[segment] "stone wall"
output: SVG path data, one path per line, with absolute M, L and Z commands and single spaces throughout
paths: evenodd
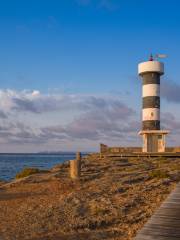
M 167 147 L 166 150 L 166 152 L 169 152 L 180 153 L 180 147 Z
M 100 144 L 100 153 L 104 154 L 117 153 L 131 153 L 138 152 L 142 152 L 142 148 L 140 147 L 110 147 L 106 146 L 108 145 Z
M 104 144 L 100 144 L 100 153 L 103 154 L 120 153 L 135 153 L 142 152 L 142 148 L 140 147 L 110 147 Z M 176 153 L 180 152 L 180 147 L 167 147 L 165 152 L 169 152 Z

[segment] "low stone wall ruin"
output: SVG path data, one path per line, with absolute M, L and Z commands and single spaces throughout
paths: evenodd
M 138 152 L 142 152 L 142 148 L 140 147 L 108 147 L 107 145 L 101 144 L 100 145 L 100 153 L 103 154 L 118 153 L 131 153 Z
M 100 144 L 100 153 L 103 154 L 120 153 L 140 153 L 142 152 L 142 148 L 140 147 L 110 147 L 104 144 Z M 166 152 L 171 153 L 180 153 L 180 147 L 167 147 L 166 150 Z

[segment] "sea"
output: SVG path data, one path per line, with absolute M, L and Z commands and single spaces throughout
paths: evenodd
M 75 153 L 69 153 L 63 154 L 65 153 L 61 154 L 0 154 L 0 180 L 3 180 L 8 181 L 13 179 L 16 175 L 19 172 L 23 169 L 27 167 L 32 167 L 42 169 L 49 169 L 53 167 L 53 166 L 75 158 Z

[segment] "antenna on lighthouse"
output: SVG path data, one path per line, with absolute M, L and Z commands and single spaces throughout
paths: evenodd
M 149 60 L 149 61 L 153 61 L 154 59 L 152 54 L 151 53 Z

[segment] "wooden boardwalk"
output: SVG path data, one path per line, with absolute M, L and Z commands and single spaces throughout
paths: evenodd
M 104 153 L 106 154 L 101 153 L 101 156 L 108 157 L 115 157 L 113 158 L 126 157 L 130 158 L 133 157 L 146 157 L 151 158 L 156 157 L 154 158 L 161 157 L 178 158 L 180 157 L 180 153 L 179 152 L 177 153 L 171 153 L 167 152 L 163 153 L 149 153 L 135 152 L 133 153 Z
M 178 184 L 176 188 L 169 196 L 156 212 L 140 231 L 135 238 L 135 240 L 180 240 L 180 184 Z

